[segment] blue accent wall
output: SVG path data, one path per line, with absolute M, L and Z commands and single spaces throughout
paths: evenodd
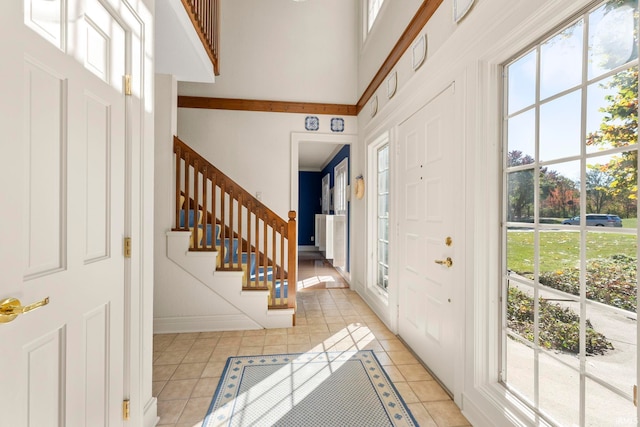
M 305 172 L 299 171 L 298 218 L 298 245 L 307 246 L 312 246 L 316 243 L 310 239 L 315 234 L 315 214 L 321 213 L 322 181 L 322 172 Z

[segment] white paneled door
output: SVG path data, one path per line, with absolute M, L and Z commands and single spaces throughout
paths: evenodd
M 398 166 L 400 170 L 398 203 L 399 215 L 399 334 L 446 387 L 453 392 L 454 388 L 455 333 L 454 318 L 456 275 L 461 270 L 458 258 L 462 251 L 459 245 L 456 218 L 459 214 L 456 209 L 460 178 L 459 166 L 461 162 L 453 142 L 451 124 L 453 120 L 453 86 L 450 86 L 399 126 L 398 138 L 400 153 Z
M 3 69 L 3 95 L 0 102 L 5 140 L 0 178 L 4 187 L 0 211 L 2 242 L 0 246 L 0 300 L 15 298 L 24 306 L 48 299 L 48 304 L 17 316 L 0 316 L 0 415 L 0 426 L 122 426 L 124 354 L 124 328 L 125 260 L 123 250 L 125 219 L 126 114 L 124 86 L 130 38 L 113 9 L 97 0 L 25 0 L 4 2 L 2 6 Z

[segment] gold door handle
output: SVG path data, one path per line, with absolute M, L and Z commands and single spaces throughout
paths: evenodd
M 453 263 L 452 259 L 449 257 L 447 257 L 446 260 L 434 260 L 435 263 L 440 265 L 444 265 L 447 267 L 452 267 Z
M 47 297 L 42 300 L 25 306 L 21 306 L 21 301 L 15 298 L 10 298 L 0 301 L 0 323 L 7 323 L 13 321 L 18 315 L 29 312 L 33 310 L 48 304 L 49 302 L 49 297 Z

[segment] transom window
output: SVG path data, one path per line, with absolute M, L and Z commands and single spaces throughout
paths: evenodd
M 638 425 L 632 394 L 637 381 L 637 264 L 638 74 L 637 1 L 602 1 L 504 66 L 504 148 L 502 316 L 501 383 L 551 425 L 575 426 Z

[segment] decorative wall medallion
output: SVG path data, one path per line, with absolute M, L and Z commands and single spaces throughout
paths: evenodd
M 305 129 L 309 131 L 317 131 L 319 128 L 319 120 L 317 116 L 307 116 L 305 119 Z
M 342 118 L 332 118 L 331 121 L 331 131 L 334 132 L 343 132 L 344 130 L 344 119 Z
M 376 115 L 378 107 L 378 100 L 377 95 L 374 95 L 371 100 L 370 105 L 370 111 L 371 117 L 374 117 Z
M 391 98 L 395 94 L 397 86 L 397 72 L 394 71 L 387 80 L 387 94 L 388 98 Z
M 454 22 L 459 22 L 467 13 L 470 9 L 474 2 L 474 0 L 453 0 L 453 12 Z
M 426 57 L 427 49 L 426 35 L 422 33 L 422 35 L 418 37 L 416 41 L 413 45 L 412 52 L 412 65 L 414 70 L 417 70 L 423 63 Z

